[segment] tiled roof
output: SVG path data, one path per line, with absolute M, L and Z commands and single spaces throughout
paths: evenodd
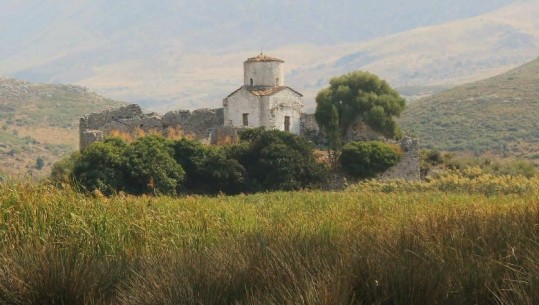
M 251 93 L 257 96 L 269 96 L 277 93 L 287 88 L 286 86 L 279 86 L 281 87 L 263 88 L 259 88 L 255 87 L 248 89 Z
M 300 96 L 304 96 L 302 94 L 291 88 L 287 86 L 279 86 L 281 87 L 263 88 L 256 88 L 256 87 L 248 89 L 251 93 L 257 96 L 270 96 L 282 91 L 283 90 L 288 89 L 292 91 Z
M 287 86 L 273 87 L 269 88 L 257 87 L 253 87 L 243 86 L 241 87 L 230 94 L 226 97 L 228 98 L 235 94 L 244 88 L 254 95 L 257 96 L 270 96 L 282 91 L 282 90 L 289 89 L 300 96 L 304 96 L 302 94 L 291 88 Z
M 262 53 L 261 53 L 255 57 L 249 58 L 245 61 L 248 62 L 268 62 L 275 61 L 284 63 L 284 60 L 268 56 Z

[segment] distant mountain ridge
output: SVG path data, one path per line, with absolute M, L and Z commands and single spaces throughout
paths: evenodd
M 88 87 L 104 95 L 141 104 L 148 108 L 160 111 L 181 108 L 217 107 L 224 96 L 241 82 L 241 62 L 262 50 L 287 60 L 287 82 L 306 94 L 307 103 L 312 108 L 314 95 L 331 76 L 356 69 L 368 69 L 391 81 L 394 86 L 441 85 L 452 84 L 470 74 L 474 76 L 517 65 L 530 58 L 531 49 L 537 52 L 536 36 L 529 34 L 538 28 L 529 18 L 535 18 L 538 5 L 531 1 L 507 0 L 442 1 L 438 0 L 329 1 L 325 0 L 245 1 L 241 0 L 225 1 L 212 0 L 200 2 L 164 0 L 160 1 L 127 0 L 73 1 L 6 0 L 0 3 L 0 73 L 38 82 L 73 83 Z M 476 19 L 500 10 L 511 10 L 511 6 L 526 7 L 517 13 L 519 21 L 531 26 L 510 25 L 498 17 L 490 18 L 491 25 L 484 25 Z M 518 46 L 515 50 L 498 50 L 496 43 L 505 39 L 506 44 Z M 455 33 L 438 27 L 449 22 L 466 25 L 456 27 Z M 478 38 L 496 34 L 500 28 L 508 36 L 482 41 Z M 479 44 L 473 53 L 462 52 L 470 43 Z M 454 59 L 450 58 L 451 44 L 459 46 Z M 467 27 L 474 28 L 472 38 L 466 37 Z M 446 36 L 449 42 L 439 41 Z M 439 40 L 428 42 L 433 36 Z M 424 30 L 433 28 L 432 34 Z M 467 23 L 470 17 L 474 24 Z
M 491 152 L 505 156 L 528 158 L 539 164 L 539 58 L 522 66 L 492 78 L 463 85 L 432 96 L 410 104 L 404 112 L 400 120 L 402 129 L 418 137 L 423 147 L 450 151 L 468 151 L 480 153 Z

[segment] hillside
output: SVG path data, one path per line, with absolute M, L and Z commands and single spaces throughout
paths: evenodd
M 410 104 L 401 117 L 400 124 L 404 130 L 419 137 L 423 147 L 452 151 L 470 151 L 480 153 L 489 151 L 504 155 L 529 158 L 539 162 L 539 58 L 520 67 L 495 77 L 457 87 Z
M 0 173 L 18 175 L 30 173 L 35 176 L 45 176 L 52 164 L 62 156 L 78 147 L 78 118 L 84 114 L 114 107 L 120 103 L 104 98 L 81 87 L 66 85 L 58 85 L 38 84 L 7 78 L 0 78 Z M 39 156 L 44 162 L 44 166 L 40 171 L 36 167 L 36 161 Z
M 263 49 L 267 53 L 287 60 L 287 83 L 304 94 L 308 110 L 313 109 L 315 93 L 332 77 L 356 69 L 367 69 L 407 92 L 419 85 L 428 87 L 453 85 L 484 78 L 517 66 L 539 55 L 539 23 L 536 18 L 539 8 L 537 1 L 500 0 L 452 1 L 428 0 L 339 1 L 317 0 L 295 1 L 206 1 L 198 3 L 167 0 L 152 3 L 141 1 L 73 1 L 62 0 L 45 3 L 37 0 L 19 1 L 10 0 L 0 3 L 0 73 L 32 81 L 71 83 L 90 88 L 103 95 L 140 104 L 146 108 L 161 112 L 181 108 L 218 107 L 224 98 L 242 82 L 242 62 Z M 410 95 L 423 95 L 420 88 Z

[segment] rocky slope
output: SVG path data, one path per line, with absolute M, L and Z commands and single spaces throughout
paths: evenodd
M 115 107 L 122 103 L 105 98 L 78 86 L 62 85 L 37 84 L 10 78 L 0 78 L 0 173 L 18 176 L 29 175 L 40 177 L 45 176 L 53 163 L 62 156 L 78 148 L 78 119 L 84 114 Z M 39 163 L 44 163 L 41 169 Z
M 459 86 L 408 105 L 400 120 L 400 124 L 404 130 L 419 137 L 422 147 L 453 151 L 470 151 L 478 153 L 491 152 L 501 155 L 528 158 L 539 162 L 539 58 L 510 71 L 488 79 Z

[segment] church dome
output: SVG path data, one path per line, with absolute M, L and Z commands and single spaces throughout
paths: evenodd
M 244 63 L 244 85 L 248 87 L 263 87 L 267 88 L 284 86 L 284 61 L 280 59 L 276 58 L 260 53 L 259 55 L 247 59 Z
M 260 53 L 260 54 L 254 57 L 250 58 L 247 59 L 246 62 L 274 62 L 272 61 L 284 63 L 284 60 L 268 56 L 262 53 Z

